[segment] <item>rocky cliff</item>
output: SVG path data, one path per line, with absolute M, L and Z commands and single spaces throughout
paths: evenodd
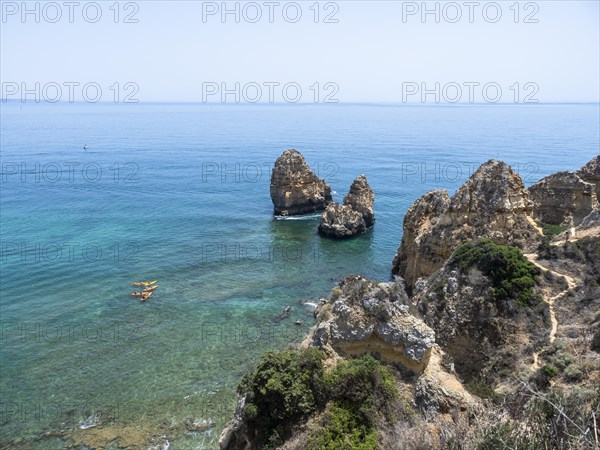
M 367 228 L 373 225 L 375 221 L 373 208 L 374 198 L 374 193 L 367 181 L 365 176 L 361 175 L 354 180 L 347 195 L 344 199 L 343 204 L 331 203 L 322 215 L 318 229 L 319 233 L 327 237 L 342 238 L 352 237 L 365 232 Z
M 569 226 L 577 225 L 597 206 L 596 185 L 585 181 L 574 172 L 560 172 L 544 178 L 529 188 L 530 196 L 534 203 L 534 215 L 537 220 L 546 224 Z
M 516 373 L 523 368 L 516 365 L 519 360 L 510 354 L 517 353 L 525 359 L 548 342 L 551 328 L 550 311 L 540 295 L 542 282 L 540 269 L 526 259 L 517 248 L 495 244 L 488 240 L 479 240 L 460 245 L 442 268 L 427 279 L 419 283 L 413 300 L 425 322 L 435 330 L 438 343 L 452 356 L 457 371 L 463 380 L 470 381 L 474 377 L 492 382 L 502 374 Z
M 301 153 L 293 149 L 284 152 L 276 161 L 271 176 L 270 193 L 276 215 L 295 215 L 324 210 L 331 200 L 331 188 L 310 169 Z
M 316 323 L 300 347 L 266 354 L 253 372 L 246 375 L 239 388 L 240 397 L 235 417 L 221 435 L 220 448 L 230 450 L 279 449 L 284 450 L 467 449 L 536 448 L 594 449 L 599 447 L 600 375 L 600 213 L 597 208 L 586 216 L 572 234 L 541 237 L 532 217 L 532 203 L 521 179 L 502 162 L 488 161 L 451 197 L 444 191 L 432 191 L 416 201 L 405 216 L 403 240 L 396 259 L 397 271 L 411 279 L 410 293 L 399 275 L 391 281 L 380 283 L 355 275 L 343 279 L 315 309 Z
M 533 219 L 533 204 L 521 179 L 506 163 L 491 160 L 483 164 L 450 198 L 446 191 L 433 191 L 420 198 L 409 209 L 404 218 L 402 241 L 393 262 L 392 273 L 403 277 L 410 291 L 420 277 L 426 277 L 441 267 L 458 245 L 472 239 L 486 237 L 499 244 L 508 244 L 530 250 L 534 248 L 541 238 L 541 232 L 537 227 Z
M 262 449 L 268 443 L 277 448 L 303 450 L 376 448 L 378 439 L 389 439 L 389 444 L 382 442 L 383 448 L 393 448 L 393 429 L 408 436 L 427 429 L 427 421 L 439 424 L 455 421 L 463 423 L 478 406 L 478 402 L 465 389 L 458 379 L 441 348 L 435 344 L 435 332 L 421 320 L 409 313 L 408 298 L 402 284 L 397 282 L 377 283 L 358 276 L 350 276 L 340 282 L 328 299 L 317 308 L 315 325 L 299 350 L 268 355 L 242 384 L 241 395 L 235 418 L 222 433 L 220 443 L 222 449 L 235 450 Z M 376 430 L 386 426 L 392 434 L 387 437 L 378 437 Z M 432 438 L 432 448 L 439 448 L 440 438 Z M 364 355 L 377 355 L 377 359 Z
M 316 309 L 318 323 L 308 339 L 308 344 L 327 350 L 329 354 L 360 355 L 367 353 L 377 353 L 387 362 L 400 364 L 416 373 L 422 373 L 428 361 L 435 339 L 433 330 L 408 312 L 408 298 L 402 285 L 393 282 L 387 283 L 376 283 L 359 276 L 350 276 L 340 282 L 339 286 L 335 288 L 327 303 L 321 305 Z
M 576 173 L 581 179 L 587 182 L 595 185 L 595 190 L 598 201 L 600 202 L 600 156 L 596 156 L 596 157 L 589 161 L 586 165 L 579 169 Z

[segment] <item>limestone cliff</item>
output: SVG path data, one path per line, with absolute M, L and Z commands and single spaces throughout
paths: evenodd
M 482 165 L 456 192 L 453 196 L 449 197 L 446 191 L 433 191 L 418 199 L 407 212 L 404 218 L 402 241 L 393 262 L 392 273 L 403 277 L 410 291 L 420 277 L 426 277 L 441 267 L 458 245 L 472 239 L 486 237 L 497 243 L 514 245 L 526 249 L 534 249 L 541 238 L 541 234 L 532 217 L 533 206 L 522 180 L 506 163 L 490 160 Z
M 403 240 L 394 261 L 394 272 L 405 277 L 410 293 L 401 276 L 380 284 L 357 275 L 346 277 L 315 309 L 315 325 L 300 347 L 266 354 L 253 372 L 245 376 L 239 388 L 240 397 L 234 419 L 221 435 L 221 450 L 256 450 L 268 447 L 282 450 L 383 449 L 413 450 L 420 449 L 571 448 L 596 449 L 600 441 L 590 430 L 598 429 L 597 419 L 600 379 L 600 217 L 598 206 L 567 234 L 544 228 L 549 234 L 543 239 L 533 217 L 534 205 L 520 178 L 504 163 L 488 160 L 451 198 L 446 191 L 433 191 L 416 200 L 405 216 Z M 578 174 L 559 174 L 540 190 L 540 202 L 564 210 L 580 207 L 576 197 L 561 198 L 547 186 L 583 186 Z M 369 211 L 354 209 L 353 189 L 343 204 L 364 221 Z
M 285 151 L 276 161 L 271 176 L 270 192 L 275 214 L 295 215 L 324 210 L 331 199 L 331 188 L 310 169 L 301 153 L 294 149 Z
M 458 372 L 465 381 L 474 377 L 491 382 L 501 374 L 518 373 L 518 358 L 525 359 L 548 342 L 551 328 L 550 314 L 547 303 L 543 302 L 538 286 L 540 270 L 527 260 L 516 248 L 497 245 L 486 239 L 460 245 L 440 270 L 418 285 L 413 301 L 427 324 L 435 330 L 438 342 L 452 357 Z M 517 357 L 504 354 L 507 349 L 521 356 Z
M 221 450 L 247 450 L 263 448 L 265 441 L 277 442 L 277 448 L 290 450 L 319 449 L 324 435 L 330 440 L 338 438 L 339 429 L 329 436 L 332 410 L 348 407 L 360 416 L 363 408 L 376 408 L 361 419 L 380 428 L 397 427 L 409 435 L 427 427 L 427 422 L 440 424 L 453 421 L 465 421 L 480 404 L 465 389 L 448 363 L 446 355 L 435 343 L 435 332 L 421 320 L 409 313 L 408 298 L 400 282 L 378 283 L 353 275 L 341 281 L 327 300 L 321 303 L 316 310 L 316 323 L 301 347 L 307 350 L 318 349 L 323 358 L 324 374 L 313 353 L 297 353 L 294 359 L 289 359 L 290 352 L 271 356 L 269 361 L 263 361 L 256 372 L 248 378 L 252 388 L 243 388 L 235 418 L 223 432 L 220 441 Z M 347 442 L 335 448 L 372 448 L 378 439 L 380 449 L 400 445 L 391 429 L 382 435 L 354 436 L 354 445 Z M 387 382 L 371 371 L 380 365 L 373 359 L 364 359 L 364 355 L 375 355 L 385 368 Z M 384 402 L 377 393 L 384 384 L 386 389 L 399 390 L 399 397 L 389 396 Z M 279 399 L 287 398 L 287 413 L 282 415 Z M 431 448 L 439 448 L 439 437 L 433 437 Z M 282 396 L 282 385 L 287 385 L 288 396 Z M 334 384 L 319 381 L 333 376 Z M 384 410 L 392 411 L 392 415 L 380 413 Z M 364 427 L 364 423 L 356 423 L 355 427 Z M 301 398 L 302 402 L 294 403 L 296 398 Z M 281 418 L 273 422 L 274 415 Z
M 587 182 L 595 185 L 595 190 L 598 201 L 600 202 L 600 156 L 596 156 L 591 160 L 584 166 L 575 173 L 583 180 Z
M 585 181 L 573 172 L 560 172 L 544 178 L 529 188 L 530 196 L 534 203 L 534 215 L 537 220 L 546 224 L 570 226 L 578 225 L 597 205 L 596 188 L 594 184 Z
M 367 353 L 379 353 L 382 358 L 392 363 L 399 363 L 410 370 L 420 374 L 424 369 L 435 341 L 435 334 L 428 326 L 408 312 L 408 298 L 402 286 L 397 283 L 376 283 L 359 276 L 350 276 L 340 282 L 339 286 L 335 288 L 327 303 L 319 306 L 316 311 L 318 324 L 309 337 L 308 342 L 312 345 L 343 355 L 359 355 Z

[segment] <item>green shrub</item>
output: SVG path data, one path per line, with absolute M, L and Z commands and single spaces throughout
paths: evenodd
M 575 358 L 568 350 L 566 345 L 564 341 L 557 340 L 545 350 L 542 353 L 542 357 L 543 356 L 554 366 L 562 372 L 574 362 Z
M 550 381 L 554 378 L 560 374 L 560 370 L 551 364 L 546 364 L 539 369 L 536 373 L 532 375 L 531 380 L 537 387 L 541 389 L 547 389 L 550 385 Z
M 473 378 L 465 385 L 465 389 L 471 394 L 476 396 L 482 399 L 492 400 L 493 401 L 497 399 L 498 395 L 495 391 L 493 385 L 479 379 Z
M 324 355 L 320 350 L 313 348 L 299 350 L 289 349 L 278 352 L 267 352 L 262 358 L 254 372 L 245 375 L 238 389 L 238 393 L 246 395 L 245 417 L 250 425 L 254 427 L 260 436 L 276 445 L 285 435 L 288 430 L 290 423 L 314 412 L 318 407 L 316 394 L 322 382 Z
M 325 387 L 329 398 L 342 403 L 351 405 L 361 417 L 365 421 L 372 425 L 376 422 L 377 417 L 380 413 L 387 418 L 393 418 L 394 412 L 391 407 L 393 402 L 397 397 L 397 390 L 394 379 L 388 369 L 370 355 L 366 355 L 359 358 L 341 361 L 333 371 L 325 376 Z
M 510 246 L 500 245 L 486 239 L 464 243 L 458 247 L 453 256 L 453 262 L 458 265 L 464 270 L 475 266 L 491 279 L 494 296 L 497 303 L 507 300 L 514 300 L 518 306 L 534 306 L 540 303 L 541 298 L 533 289 L 536 285 L 536 276 L 540 274 L 540 270 L 525 258 L 519 249 Z
M 290 435 L 294 424 L 300 423 L 314 413 L 323 412 L 323 419 L 310 438 L 310 448 L 364 450 L 374 449 L 377 445 L 377 425 L 382 420 L 393 420 L 399 402 L 394 377 L 386 367 L 369 355 L 339 362 L 336 368 L 329 373 L 325 373 L 323 366 L 324 354 L 320 349 L 311 348 L 265 353 L 255 371 L 246 375 L 238 388 L 239 393 L 246 396 L 244 414 L 249 427 L 257 438 L 257 445 L 266 449 L 274 448 L 282 444 Z
M 544 236 L 545 236 L 551 239 L 567 230 L 569 228 L 563 226 L 557 225 L 538 222 L 538 224 L 542 229 Z
M 581 365 L 573 364 L 567 367 L 564 372 L 564 376 L 566 380 L 570 382 L 574 382 L 581 381 L 584 376 L 584 369 Z
M 359 417 L 354 411 L 336 402 L 332 402 L 328 406 L 325 412 L 321 425 L 314 434 L 310 437 L 308 445 L 308 450 L 337 450 L 341 449 L 356 450 L 373 450 L 377 448 L 377 432 L 373 427 L 361 422 Z
M 542 367 L 542 371 L 545 376 L 551 379 L 555 377 L 560 373 L 558 369 L 550 364 L 547 364 Z

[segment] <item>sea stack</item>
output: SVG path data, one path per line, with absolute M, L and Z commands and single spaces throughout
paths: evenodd
M 293 148 L 284 152 L 276 161 L 272 172 L 270 188 L 270 193 L 274 208 L 274 215 L 297 215 L 324 210 L 331 201 L 331 188 L 310 169 L 301 153 Z
M 373 208 L 374 198 L 374 193 L 363 174 L 355 179 L 350 188 L 348 195 L 344 198 L 343 205 L 335 203 L 331 203 L 322 215 L 318 230 L 320 234 L 327 237 L 340 238 L 349 238 L 365 232 L 367 228 L 373 225 L 375 221 Z

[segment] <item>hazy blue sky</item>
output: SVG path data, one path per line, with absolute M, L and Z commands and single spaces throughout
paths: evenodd
M 236 81 L 249 88 L 245 95 L 254 98 L 255 92 L 248 83 L 263 85 L 262 100 L 269 100 L 264 82 L 298 83 L 302 90 L 302 101 L 312 102 L 317 81 L 322 98 L 328 93 L 343 102 L 402 102 L 403 83 L 425 83 L 432 89 L 438 81 L 446 96 L 456 98 L 455 83 L 462 86 L 461 102 L 469 102 L 468 89 L 463 82 L 498 83 L 502 90 L 501 102 L 513 102 L 516 81 L 522 97 L 528 94 L 542 102 L 598 101 L 600 72 L 599 1 L 518 1 L 498 2 L 502 17 L 494 24 L 497 7 L 484 1 L 473 7 L 473 24 L 469 19 L 469 6 L 460 1 L 448 6 L 448 2 L 440 2 L 440 24 L 431 13 L 423 21 L 419 11 L 409 16 L 422 2 L 360 1 L 320 2 L 318 23 L 314 23 L 314 1 L 298 2 L 303 18 L 292 24 L 297 6 L 286 6 L 288 21 L 283 16 L 284 1 L 274 8 L 274 22 L 269 22 L 269 7 L 263 2 L 257 2 L 263 17 L 255 24 L 243 19 L 253 19 L 257 8 L 240 3 L 240 24 L 231 14 L 223 24 L 219 13 L 203 18 L 203 11 L 221 7 L 221 3 L 185 1 L 139 1 L 132 5 L 120 2 L 119 23 L 114 23 L 113 1 L 101 2 L 102 18 L 94 24 L 84 20 L 82 10 L 85 0 L 74 10 L 73 23 L 69 22 L 69 8 L 59 1 L 62 17 L 56 24 L 45 19 L 55 20 L 56 8 L 40 1 L 40 24 L 32 13 L 21 19 L 20 2 L 2 2 L 1 56 L 0 75 L 3 82 L 29 83 L 97 82 L 104 91 L 102 100 L 111 100 L 108 87 L 116 83 L 134 82 L 140 87 L 135 97 L 142 101 L 202 101 L 203 83 L 212 82 L 233 87 Z M 336 11 L 337 23 L 324 23 L 325 15 Z M 139 23 L 123 23 L 126 14 L 132 12 Z M 481 101 L 481 87 L 474 87 L 475 101 Z M 274 87 L 275 100 L 281 100 L 281 87 Z M 89 6 L 86 17 L 93 20 L 96 10 Z M 419 94 L 406 97 L 411 101 L 421 101 Z M 220 94 L 206 97 L 212 101 L 220 101 Z M 459 10 L 463 16 L 455 23 L 451 23 Z M 434 10 L 436 2 L 429 2 L 428 7 Z M 235 2 L 229 2 L 228 7 L 235 8 Z M 27 4 L 34 10 L 35 1 Z

